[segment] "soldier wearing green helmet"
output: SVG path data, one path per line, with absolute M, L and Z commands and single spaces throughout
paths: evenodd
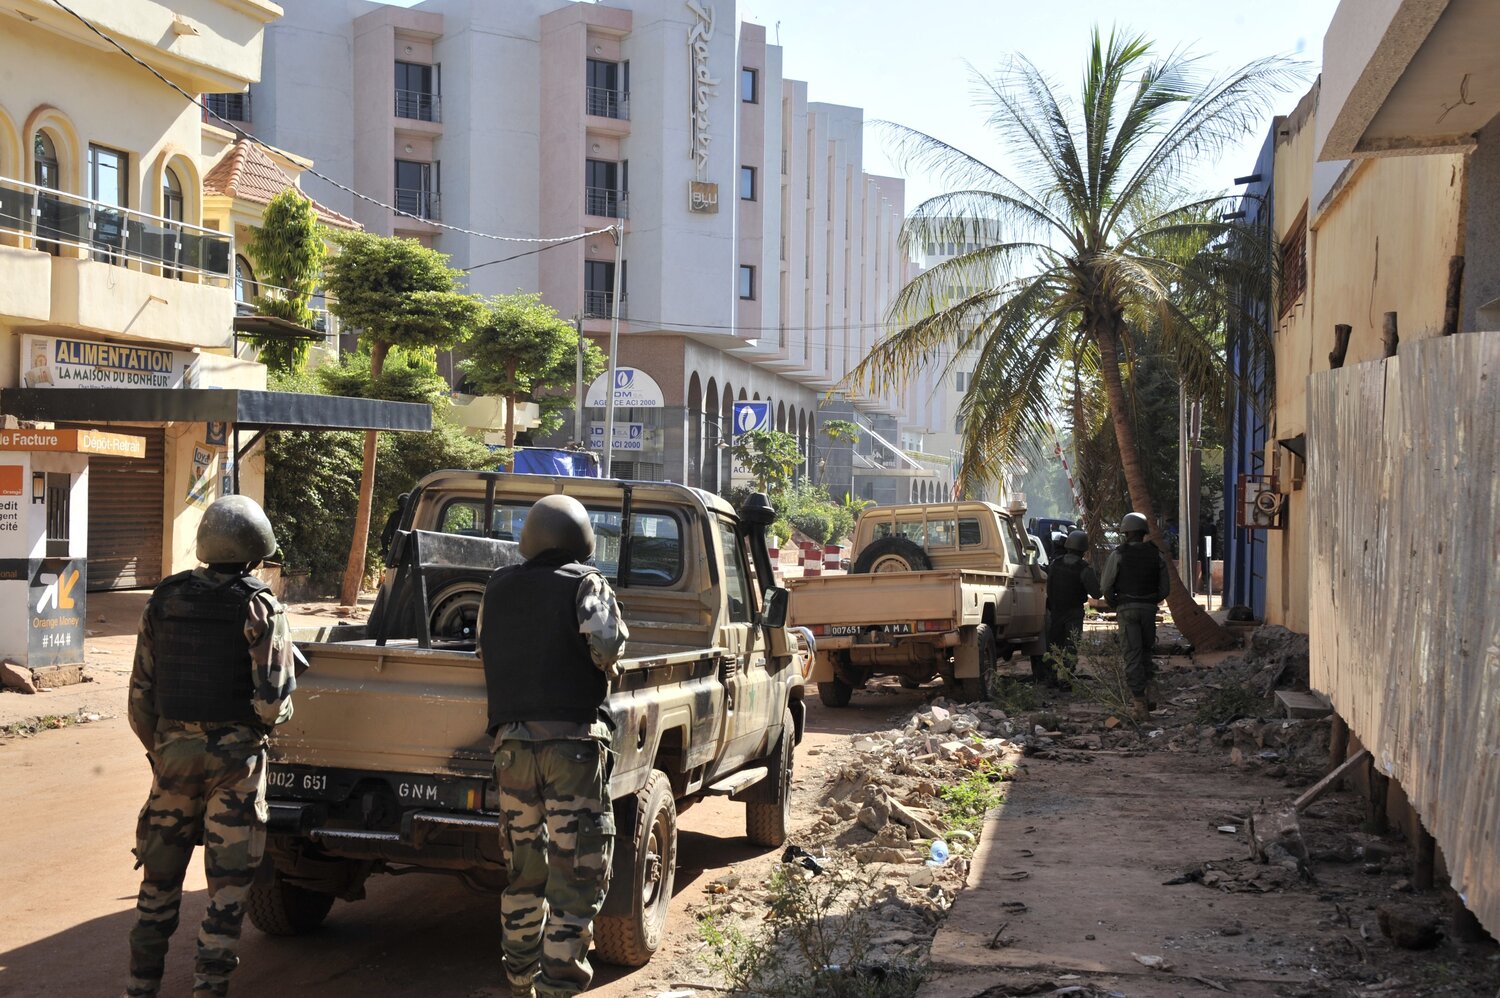
M 1119 529 L 1125 540 L 1110 554 L 1103 575 L 1102 584 L 1105 598 L 1115 610 L 1125 655 L 1127 679 L 1133 698 L 1132 708 L 1135 721 L 1142 722 L 1149 720 L 1148 687 L 1155 671 L 1151 655 L 1155 642 L 1155 623 L 1157 608 L 1169 591 L 1169 569 L 1165 559 L 1156 546 L 1147 539 L 1149 523 L 1143 515 L 1132 511 L 1122 519 Z
M 216 500 L 204 514 L 197 533 L 197 558 L 204 566 L 169 577 L 155 588 L 141 620 L 129 691 L 129 722 L 151 761 L 154 785 L 138 819 L 135 854 L 144 875 L 137 902 L 137 922 L 130 935 L 130 966 L 125 995 L 140 998 L 158 994 L 170 938 L 178 925 L 183 881 L 196 844 L 203 842 L 209 903 L 197 941 L 194 996 L 227 996 L 249 886 L 265 852 L 267 732 L 291 717 L 295 675 L 294 654 L 282 607 L 251 571 L 278 550 L 271 524 L 257 502 L 237 494 Z

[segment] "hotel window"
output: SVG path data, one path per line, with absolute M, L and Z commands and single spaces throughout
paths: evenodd
M 741 97 L 743 103 L 758 103 L 758 70 L 746 67 L 741 70 Z
M 436 122 L 440 121 L 438 87 L 438 67 L 396 60 L 394 69 L 395 91 L 395 115 L 400 118 Z
M 741 200 L 752 201 L 757 200 L 756 183 L 756 168 L 749 166 L 740 166 L 740 185 L 739 196 Z
M 439 217 L 436 177 L 436 164 L 416 161 L 395 160 L 395 193 L 396 207 L 402 212 L 424 219 L 435 219 Z
M 739 270 L 739 299 L 744 300 L 753 300 L 755 296 L 755 267 L 748 265 L 740 265 Z

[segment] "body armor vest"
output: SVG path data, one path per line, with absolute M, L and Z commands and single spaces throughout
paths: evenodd
M 1083 575 L 1088 566 L 1080 556 L 1069 554 L 1050 564 L 1047 589 L 1047 607 L 1052 610 L 1075 610 L 1085 602 L 1088 596 L 1083 580 Z
M 484 667 L 487 688 L 490 734 L 507 722 L 566 721 L 589 724 L 601 718 L 609 684 L 603 672 L 595 665 L 578 621 L 577 598 L 581 581 L 598 570 L 578 563 L 562 563 L 545 555 L 521 565 L 503 567 L 491 575 L 483 600 L 479 651 Z
M 1112 602 L 1131 601 L 1153 603 L 1158 602 L 1162 556 L 1155 546 L 1149 542 L 1128 542 L 1119 547 L 1120 564 L 1114 583 L 1116 597 Z
M 191 722 L 256 722 L 250 648 L 245 635 L 249 599 L 268 586 L 249 575 L 218 584 L 189 572 L 171 576 L 157 587 L 150 602 L 155 670 L 154 688 L 158 715 L 173 720 Z

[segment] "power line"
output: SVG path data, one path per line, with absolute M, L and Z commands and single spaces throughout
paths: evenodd
M 423 222 L 438 228 L 476 237 L 505 242 L 557 245 L 613 231 L 615 226 L 559 237 L 536 237 L 504 236 L 465 228 L 426 218 L 403 210 L 340 182 L 310 166 L 302 166 L 305 172 L 356 198 L 400 216 Z M 208 115 L 242 138 L 270 151 L 281 152 L 234 122 L 220 115 L 194 95 L 187 92 L 60 0 L 51 0 L 55 5 L 76 19 L 94 34 Z

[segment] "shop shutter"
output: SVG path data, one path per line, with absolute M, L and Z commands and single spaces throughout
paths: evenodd
M 129 426 L 118 430 L 146 438 L 146 456 L 143 460 L 92 456 L 89 463 L 89 484 L 87 588 L 91 591 L 151 587 L 161 580 L 164 514 L 164 429 Z

